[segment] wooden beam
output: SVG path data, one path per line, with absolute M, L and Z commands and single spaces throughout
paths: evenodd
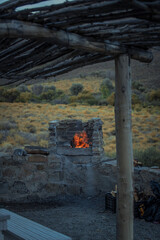
M 130 68 L 129 57 L 126 55 L 122 55 L 117 57 L 115 61 L 116 79 L 115 84 L 116 82 L 116 94 L 115 109 L 116 131 L 116 140 L 117 160 L 118 174 L 117 181 L 118 185 L 117 204 L 117 236 L 116 240 L 133 240 L 133 158 L 132 141 L 131 118 L 131 85 Z
M 41 26 L 41 25 L 25 22 L 13 20 L 9 21 L 1 21 L 0 24 L 0 37 L 4 37 L 15 38 L 15 37 L 26 38 L 41 39 L 44 41 L 54 42 L 58 44 L 65 45 L 71 48 L 76 49 L 82 50 L 88 52 L 95 52 L 100 53 L 104 55 L 109 55 L 116 56 L 120 54 L 126 53 L 130 54 L 133 59 L 139 60 L 143 62 L 151 62 L 153 57 L 151 52 L 145 51 L 141 49 L 136 48 L 132 48 L 131 53 L 131 55 L 130 53 L 130 49 L 128 49 L 124 46 L 108 43 L 110 42 L 101 43 L 103 42 L 97 42 L 93 40 L 81 36 L 77 34 L 71 33 L 61 30 L 54 29 L 51 30 Z

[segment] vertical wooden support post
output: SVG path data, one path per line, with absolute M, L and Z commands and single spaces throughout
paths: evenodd
M 128 56 L 124 54 L 117 57 L 115 61 L 116 81 L 116 89 L 115 110 L 116 132 L 116 146 L 117 156 L 118 176 L 117 180 L 118 182 L 117 205 L 117 240 L 133 240 L 133 158 L 132 141 L 131 118 L 131 87 L 130 64 L 130 60 Z

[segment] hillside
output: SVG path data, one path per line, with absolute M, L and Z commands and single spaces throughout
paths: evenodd
M 139 81 L 143 82 L 146 87 L 156 88 L 160 88 L 160 78 L 159 80 L 160 73 L 160 69 L 159 65 L 160 59 L 160 51 L 156 50 L 153 50 L 153 55 L 154 57 L 152 62 L 148 64 L 139 62 L 140 61 L 131 60 L 131 64 L 132 76 L 133 81 Z M 57 77 L 55 78 L 56 82 L 57 80 L 74 78 L 80 76 L 84 76 L 92 74 L 95 72 L 99 72 L 107 75 L 105 76 L 108 77 L 114 80 L 115 76 L 114 63 L 114 61 L 108 61 L 110 62 L 106 62 L 87 66 L 80 68 L 77 69 L 70 72 Z

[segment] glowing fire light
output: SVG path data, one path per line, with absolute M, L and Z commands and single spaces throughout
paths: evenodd
M 88 148 L 89 146 L 88 140 L 89 140 L 86 132 L 84 131 L 80 132 L 82 133 L 76 133 L 73 139 L 73 143 L 75 148 Z

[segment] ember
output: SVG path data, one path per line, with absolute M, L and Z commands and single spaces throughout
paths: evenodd
M 73 146 L 71 147 L 78 148 L 89 148 L 89 142 L 88 142 L 89 140 L 86 132 L 84 131 L 80 132 L 82 133 L 77 133 L 74 135 L 73 142 Z

